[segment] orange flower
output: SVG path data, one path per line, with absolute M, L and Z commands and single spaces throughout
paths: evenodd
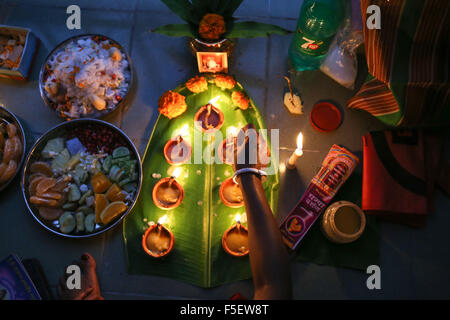
M 240 91 L 234 91 L 231 96 L 232 100 L 234 105 L 238 106 L 240 109 L 245 110 L 249 107 L 249 102 L 250 102 L 248 97 L 244 92 Z
M 226 32 L 226 28 L 224 19 L 221 15 L 215 14 L 210 13 L 205 15 L 200 22 L 198 32 L 201 37 L 206 40 L 218 40 Z
M 216 74 L 214 79 L 216 86 L 217 86 L 222 89 L 231 89 L 235 86 L 236 82 L 234 78 L 232 76 L 224 74 Z
M 158 109 L 160 113 L 164 115 L 170 119 L 177 117 L 186 111 L 187 107 L 184 96 L 178 93 L 169 90 L 160 97 L 158 101 Z
M 195 76 L 186 82 L 186 86 L 191 92 L 195 93 L 199 93 L 204 91 L 208 89 L 208 84 L 205 78 L 201 76 Z

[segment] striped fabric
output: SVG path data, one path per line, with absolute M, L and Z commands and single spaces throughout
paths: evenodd
M 411 126 L 425 124 L 442 124 L 450 123 L 450 86 L 449 82 L 450 58 L 450 0 L 361 0 L 361 6 L 363 21 L 367 21 L 367 7 L 374 4 L 380 6 L 381 16 L 381 29 L 369 29 L 364 25 L 365 51 L 368 68 L 370 76 L 357 93 L 347 104 L 349 108 L 366 110 L 387 124 L 397 126 Z

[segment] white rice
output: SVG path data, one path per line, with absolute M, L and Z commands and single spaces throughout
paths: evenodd
M 105 110 L 114 108 L 127 92 L 130 81 L 130 75 L 129 64 L 124 53 L 112 44 L 111 40 L 105 40 L 97 43 L 90 37 L 72 41 L 52 55 L 48 62 L 51 72 L 45 83 L 45 88 L 49 99 L 58 105 L 57 110 L 72 118 L 76 118 L 93 112 L 97 110 Z M 117 50 L 121 59 L 117 59 Z

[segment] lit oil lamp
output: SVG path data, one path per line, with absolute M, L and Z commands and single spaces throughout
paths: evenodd
M 151 225 L 146 231 L 143 237 L 142 244 L 144 251 L 149 255 L 153 257 L 158 258 L 165 256 L 171 252 L 174 246 L 174 236 L 172 232 L 167 228 L 163 224 L 167 222 L 167 215 L 165 215 L 159 219 L 157 224 Z
M 227 128 L 227 135 L 226 139 L 224 139 L 218 149 L 218 155 L 222 162 L 228 164 L 228 165 L 232 165 L 234 161 L 234 140 L 237 135 L 237 128 L 233 126 L 231 126 Z
M 248 255 L 249 251 L 248 244 L 248 229 L 240 223 L 241 217 L 239 213 L 235 218 L 236 223 L 224 232 L 222 240 L 222 245 L 225 251 L 229 254 L 233 256 L 240 257 Z
M 219 192 L 221 199 L 226 206 L 234 208 L 238 208 L 244 206 L 244 201 L 243 197 L 242 192 L 238 184 L 235 183 L 232 177 L 227 179 L 222 183 L 220 187 Z
M 184 125 L 181 129 L 177 137 L 169 140 L 166 144 L 164 148 L 164 154 L 166 161 L 170 164 L 181 164 L 185 163 L 189 161 L 191 157 L 191 146 L 187 140 L 189 137 L 189 129 L 188 125 Z
M 208 104 L 203 106 L 199 109 L 195 115 L 194 120 L 196 127 L 203 132 L 213 132 L 220 129 L 222 127 L 224 120 L 224 114 L 219 109 L 214 106 L 214 104 L 220 97 L 219 95 L 208 102 Z
M 162 209 L 166 209 L 167 210 L 176 208 L 180 205 L 184 197 L 184 192 L 183 188 L 176 180 L 181 173 L 181 168 L 176 168 L 173 172 L 171 177 L 167 177 L 160 180 L 156 183 L 153 189 L 152 194 L 153 200 L 156 206 Z
M 301 131 L 297 137 L 297 147 L 296 149 L 290 157 L 287 162 L 286 165 L 287 168 L 292 170 L 292 169 L 296 168 L 296 163 L 299 157 L 300 158 L 303 154 L 303 136 Z

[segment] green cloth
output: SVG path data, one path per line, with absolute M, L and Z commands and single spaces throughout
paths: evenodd
M 365 271 L 370 264 L 379 265 L 379 225 L 375 217 L 366 216 L 367 220 L 366 229 L 360 238 L 353 243 L 345 244 L 336 244 L 326 239 L 321 230 L 321 216 L 313 225 L 297 248 L 295 259 L 299 261 L 311 262 L 322 265 L 326 265 L 356 269 Z M 346 200 L 361 206 L 362 182 L 362 176 L 359 172 L 355 172 L 344 184 L 333 199 L 332 202 Z

